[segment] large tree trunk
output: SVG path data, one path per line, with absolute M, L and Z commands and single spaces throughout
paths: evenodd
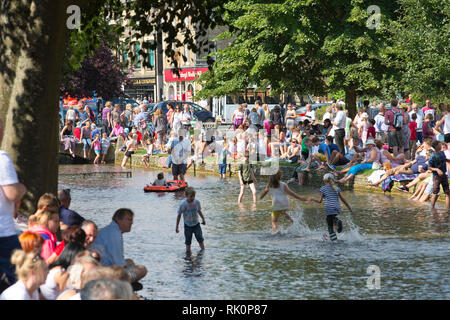
M 357 114 L 356 105 L 357 96 L 356 89 L 352 88 L 346 88 L 345 91 L 345 100 L 346 108 L 348 111 L 348 116 L 353 119 L 354 119 L 355 115 Z
M 2 44 L 0 51 L 0 117 L 5 123 L 4 137 L 1 149 L 7 151 L 15 164 L 19 179 L 29 189 L 22 202 L 21 212 L 28 215 L 35 211 L 38 198 L 45 192 L 56 193 L 58 178 L 58 151 L 59 147 L 58 128 L 58 112 L 59 90 L 64 49 L 68 35 L 66 24 L 67 15 L 66 10 L 73 0 L 37 0 L 33 1 L 4 1 L 0 8 L 0 40 Z

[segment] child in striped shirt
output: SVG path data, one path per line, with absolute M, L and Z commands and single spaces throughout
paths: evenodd
M 340 204 L 339 199 L 343 202 L 352 214 L 353 215 L 354 213 L 351 207 L 343 197 L 341 191 L 339 187 L 335 186 L 335 179 L 333 173 L 328 173 L 324 175 L 323 180 L 325 185 L 320 188 L 321 195 L 320 199 L 315 199 L 311 198 L 311 200 L 320 203 L 324 200 L 326 208 L 326 220 L 328 225 L 328 229 L 330 240 L 334 241 L 338 240 L 336 234 L 334 231 L 334 226 L 337 226 L 337 231 L 338 233 L 342 232 L 342 221 L 336 216 L 341 213 L 341 208 Z M 326 233 L 323 237 L 327 238 Z

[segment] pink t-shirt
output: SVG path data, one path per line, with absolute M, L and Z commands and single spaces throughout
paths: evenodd
M 44 226 L 36 225 L 32 225 L 28 230 L 28 231 L 33 232 L 39 234 L 44 238 L 44 242 L 42 246 L 42 250 L 41 255 L 44 260 L 47 260 L 52 254 L 55 251 L 56 247 L 57 239 L 55 234 L 54 234 Z
M 117 136 L 118 137 L 120 135 L 124 136 L 124 131 L 123 126 L 122 128 L 119 124 L 118 126 L 115 126 L 112 131 L 113 135 Z

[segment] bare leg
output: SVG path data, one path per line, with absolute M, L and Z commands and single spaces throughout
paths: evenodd
M 424 192 L 428 183 L 424 181 L 423 181 L 419 186 L 412 196 L 408 199 L 415 200 L 419 200 L 422 195 Z
M 256 204 L 257 202 L 257 195 L 255 185 L 254 183 L 251 183 L 249 186 L 253 195 L 253 203 Z
M 126 169 L 126 165 L 128 158 L 127 156 L 124 156 L 121 166 L 123 169 Z
M 341 184 L 345 183 L 349 180 L 355 176 L 353 174 L 349 174 L 347 175 L 341 179 L 336 181 L 337 183 L 341 183 Z
M 272 218 L 271 217 L 273 231 L 276 233 L 278 231 L 277 228 L 277 220 L 273 215 Z
M 435 204 L 438 197 L 438 194 L 433 194 L 431 197 L 431 209 L 433 210 L 435 208 Z
M 245 185 L 243 185 L 242 187 L 241 185 L 240 193 L 238 199 L 238 203 L 241 203 L 242 201 L 243 196 L 245 191 Z

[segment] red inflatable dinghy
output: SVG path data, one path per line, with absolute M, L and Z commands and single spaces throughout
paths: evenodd
M 183 191 L 188 185 L 186 181 L 178 180 L 168 180 L 170 181 L 166 181 L 166 186 L 156 186 L 148 185 L 144 187 L 144 192 L 170 192 Z

